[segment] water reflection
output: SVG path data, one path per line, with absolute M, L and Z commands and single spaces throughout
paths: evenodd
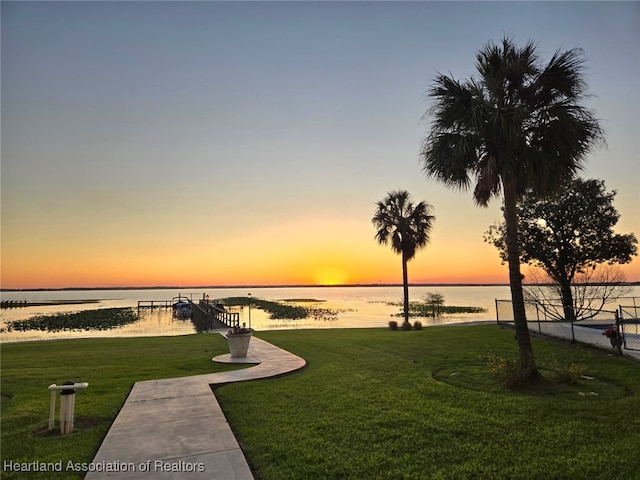
M 311 328 L 387 327 L 390 320 L 402 321 L 397 315 L 401 309 L 388 303 L 402 300 L 402 287 L 288 287 L 284 288 L 251 288 L 252 298 L 280 302 L 290 302 L 315 311 L 311 317 L 298 320 L 278 320 L 269 318 L 269 314 L 253 305 L 250 320 L 248 306 L 227 307 L 240 315 L 240 323 L 258 330 L 273 330 Z M 38 306 L 0 310 L 0 329 L 7 321 L 25 319 L 37 315 L 101 308 L 136 307 L 140 300 L 165 301 L 174 297 L 179 293 L 197 302 L 208 295 L 211 300 L 233 297 L 247 296 L 245 288 L 211 288 L 192 292 L 169 289 L 145 290 L 46 291 L 2 292 L 2 300 L 52 301 L 73 300 L 93 300 L 97 303 Z M 193 334 L 196 330 L 191 320 L 174 319 L 170 308 L 141 309 L 141 321 L 124 327 L 105 331 L 46 333 L 40 331 L 0 333 L 0 342 L 26 341 L 62 338 L 178 335 Z M 444 287 L 436 289 L 446 297 L 446 305 L 482 306 L 488 309 L 484 314 L 459 314 L 434 318 L 411 318 L 412 323 L 418 319 L 424 326 L 478 320 L 495 319 L 495 298 L 509 298 L 509 287 Z M 420 299 L 429 291 L 434 290 L 429 287 L 411 287 L 411 298 Z M 300 302 L 291 302 L 292 299 L 308 299 Z

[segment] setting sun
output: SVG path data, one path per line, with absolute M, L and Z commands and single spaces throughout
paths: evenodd
M 618 191 L 614 204 L 620 215 L 618 233 L 640 232 L 638 192 L 638 124 L 637 65 L 627 59 L 638 57 L 636 6 L 631 2 L 590 2 L 588 10 L 579 2 L 528 5 L 524 16 L 519 3 L 385 2 L 2 2 L 2 153 L 0 282 L 3 289 L 94 287 L 394 284 L 402 282 L 402 257 L 376 242 L 372 219 L 377 201 L 393 190 L 405 190 L 434 207 L 435 221 L 429 242 L 408 264 L 409 283 L 507 283 L 510 276 L 496 249 L 482 240 L 487 229 L 502 218 L 500 198 L 485 208 L 475 207 L 472 192 L 461 192 L 426 174 L 420 152 L 431 127 L 429 88 L 440 70 L 462 79 L 473 71 L 475 53 L 486 41 L 497 41 L 502 32 L 513 32 L 516 44 L 537 38 L 544 60 L 558 47 L 581 47 L 588 59 L 590 93 L 597 99 L 597 116 L 606 122 L 607 148 L 594 150 L 585 160 L 584 176 L 605 180 L 608 189 Z M 640 282 L 640 257 L 620 267 L 628 282 Z M 603 27 L 615 24 L 614 35 L 593 35 L 592 17 Z M 437 38 L 447 38 L 447 50 L 437 47 Z
M 327 268 L 318 271 L 315 276 L 316 280 L 316 284 L 321 285 L 325 285 L 330 286 L 347 284 L 349 281 L 349 277 L 346 271 L 337 268 Z

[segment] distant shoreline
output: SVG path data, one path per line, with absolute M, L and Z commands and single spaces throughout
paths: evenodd
M 286 285 L 211 285 L 181 286 L 177 285 L 159 286 L 136 286 L 114 287 L 73 287 L 51 288 L 0 288 L 0 292 L 30 292 L 53 291 L 93 291 L 116 290 L 168 290 L 205 289 L 257 289 L 272 288 L 276 289 L 283 288 L 352 288 L 375 287 L 402 287 L 401 283 L 366 283 L 362 284 L 317 285 L 313 284 L 299 285 L 294 284 Z M 409 287 L 508 287 L 509 283 L 410 283 Z M 640 286 L 640 282 L 624 282 L 623 285 L 630 286 Z
M 183 285 L 153 286 L 135 286 L 113 287 L 71 287 L 49 288 L 1 288 L 0 292 L 73 291 L 92 291 L 115 290 L 153 290 L 218 289 L 225 289 L 272 288 L 276 289 L 281 288 L 351 288 L 374 287 L 402 287 L 402 283 L 378 283 L 374 284 L 339 284 L 335 285 L 299 284 L 265 285 L 254 284 L 248 285 L 203 285 L 187 286 Z M 509 286 L 509 283 L 417 283 L 408 285 L 411 287 L 421 287 L 426 286 L 441 287 L 448 286 L 473 287 L 496 286 Z

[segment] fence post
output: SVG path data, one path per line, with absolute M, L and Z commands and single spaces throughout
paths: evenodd
M 618 312 L 619 311 L 615 311 L 616 336 L 616 342 L 617 348 L 619 355 L 623 356 L 622 347 L 622 341 L 624 341 L 624 337 L 621 333 L 621 317 Z

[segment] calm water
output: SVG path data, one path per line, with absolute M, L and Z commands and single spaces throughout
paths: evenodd
M 388 305 L 388 302 L 402 302 L 402 287 L 295 287 L 291 288 L 233 288 L 196 290 L 192 289 L 172 290 L 103 290 L 20 292 L 2 292 L 1 300 L 28 301 L 97 300 L 97 303 L 14 308 L 0 310 L 0 326 L 4 327 L 6 321 L 26 319 L 35 315 L 101 308 L 122 307 L 136 307 L 139 300 L 170 300 L 179 294 L 190 298 L 195 301 L 208 294 L 211 300 L 234 296 L 246 296 L 250 293 L 255 298 L 270 300 L 313 299 L 318 301 L 302 305 L 337 311 L 337 315 L 323 318 L 298 320 L 271 320 L 265 312 L 252 307 L 250 321 L 248 307 L 235 309 L 241 314 L 241 323 L 250 324 L 255 330 L 266 330 L 300 328 L 338 328 L 385 327 L 394 314 L 401 312 L 401 307 Z M 28 341 L 61 338 L 81 338 L 94 337 L 178 335 L 196 333 L 191 321 L 172 318 L 171 309 L 141 309 L 142 319 L 134 324 L 106 331 L 48 333 L 44 332 L 7 332 L 0 335 L 0 342 Z M 410 287 L 410 300 L 422 300 L 428 291 L 444 295 L 446 305 L 470 306 L 486 308 L 486 313 L 448 315 L 437 319 L 425 318 L 420 319 L 424 325 L 486 320 L 495 320 L 495 299 L 510 299 L 509 286 L 458 286 L 436 287 Z M 640 296 L 640 287 L 633 287 L 629 295 Z

